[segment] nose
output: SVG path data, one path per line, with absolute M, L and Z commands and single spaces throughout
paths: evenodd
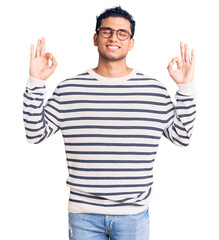
M 117 36 L 117 32 L 114 30 L 111 37 L 109 38 L 112 40 L 117 41 L 118 40 Z

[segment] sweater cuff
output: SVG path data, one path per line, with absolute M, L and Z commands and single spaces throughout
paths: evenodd
M 194 82 L 190 82 L 192 83 L 184 84 L 177 84 L 179 89 L 178 91 L 180 94 L 187 95 L 191 95 L 195 96 L 196 94 L 196 92 Z
M 35 78 L 32 78 L 34 77 L 29 76 L 29 78 L 26 84 L 26 85 L 28 88 L 41 87 L 45 86 L 45 82 L 46 81 Z

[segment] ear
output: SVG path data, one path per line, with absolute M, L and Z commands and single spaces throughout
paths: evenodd
M 93 37 L 94 45 L 94 46 L 98 46 L 98 36 L 96 32 Z
M 130 38 L 129 47 L 129 51 L 131 51 L 134 45 L 134 38 L 132 38 L 131 40 Z

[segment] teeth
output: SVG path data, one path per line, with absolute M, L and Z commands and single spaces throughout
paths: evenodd
M 120 47 L 114 46 L 108 46 L 108 48 L 117 49 Z

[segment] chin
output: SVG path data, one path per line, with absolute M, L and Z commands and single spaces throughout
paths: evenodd
M 101 57 L 105 60 L 110 61 L 120 61 L 126 58 L 126 55 L 118 56 L 114 56 L 110 55 L 112 56 L 108 55 L 99 53 Z

